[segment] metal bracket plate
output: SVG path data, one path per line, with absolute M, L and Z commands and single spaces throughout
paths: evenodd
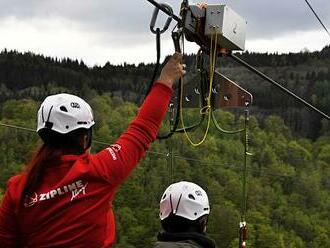
M 226 108 L 233 107 L 231 108 L 242 107 L 252 104 L 253 99 L 253 95 L 233 81 L 226 77 L 222 74 L 216 71 L 214 75 L 214 79 L 212 91 L 212 107 L 217 108 Z M 208 93 L 208 89 L 200 90 L 200 76 L 196 76 L 188 81 L 184 82 L 183 100 L 182 104 L 183 108 L 202 108 L 201 96 L 202 92 L 204 92 L 204 96 L 202 96 L 205 99 Z M 175 96 L 173 102 L 175 105 L 179 96 Z

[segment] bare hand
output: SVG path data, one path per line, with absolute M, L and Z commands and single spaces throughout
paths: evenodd
M 182 54 L 178 53 L 175 53 L 169 60 L 163 68 L 160 75 L 159 80 L 158 78 L 159 83 L 161 83 L 169 87 L 172 87 L 174 82 L 180 78 L 180 77 L 184 76 L 186 72 L 185 69 L 186 66 L 183 64 L 181 64 L 182 58 Z
M 206 9 L 208 4 L 204 2 L 200 3 L 197 3 L 197 6 L 201 9 Z

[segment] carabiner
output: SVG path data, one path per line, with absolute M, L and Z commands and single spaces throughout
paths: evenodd
M 158 16 L 159 10 L 159 8 L 155 7 L 152 18 L 150 24 L 150 29 L 152 33 L 156 34 L 157 32 L 154 27 Z M 160 33 L 164 33 L 168 28 L 172 20 L 172 18 L 173 17 L 169 16 L 163 28 L 160 32 Z M 167 10 L 173 14 L 173 9 L 167 4 L 161 3 L 160 5 L 167 9 Z
M 175 50 L 177 52 L 181 53 L 180 40 L 180 33 L 178 32 L 172 32 L 172 38 Z

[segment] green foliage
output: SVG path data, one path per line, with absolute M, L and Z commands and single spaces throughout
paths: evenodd
M 329 136 L 321 137 L 315 142 L 305 139 L 293 138 L 290 131 L 279 117 L 271 116 L 266 120 L 263 128 L 254 117 L 250 130 L 250 149 L 254 154 L 248 161 L 248 211 L 246 216 L 249 228 L 249 239 L 248 244 L 252 247 L 321 247 L 329 244 L 330 223 L 328 217 L 330 201 Z M 115 247 L 148 247 L 153 243 L 160 228 L 158 217 L 158 202 L 162 193 L 171 182 L 181 180 L 194 181 L 206 189 L 209 195 L 211 206 L 211 213 L 208 228 L 209 235 L 216 240 L 219 247 L 236 247 L 242 199 L 242 170 L 244 145 L 242 135 L 223 135 L 211 127 L 210 133 L 203 145 L 197 148 L 190 147 L 183 135 L 174 135 L 171 140 L 155 142 L 150 149 L 156 153 L 149 153 L 119 190 L 114 202 L 117 225 L 118 240 Z M 123 132 L 137 111 L 137 106 L 109 96 L 105 94 L 94 97 L 91 101 L 96 118 L 95 139 L 111 144 Z M 28 132 L 0 127 L 0 150 L 0 188 L 5 189 L 7 179 L 19 171 L 37 144 L 37 136 L 32 132 Z M 1 112 L 1 121 L 31 127 L 35 121 L 31 114 L 37 110 L 37 102 L 30 100 L 10 100 L 5 102 Z M 242 126 L 242 120 L 227 112 L 217 112 L 220 125 L 227 129 L 236 129 Z M 190 135 L 197 141 L 204 132 L 203 127 Z M 172 164 L 170 156 L 166 156 L 170 145 L 175 155 Z M 94 144 L 94 152 L 102 149 L 104 145 Z M 188 113 L 191 122 L 195 122 L 197 117 L 192 113 Z M 174 171 L 170 170 L 171 163 Z M 0 191 L 0 197 L 4 194 Z
M 322 161 L 326 162 L 326 163 L 330 164 L 330 144 L 328 145 L 326 145 L 322 147 L 318 155 L 318 158 Z
M 78 94 L 89 101 L 101 94 L 116 96 L 125 100 L 137 103 L 141 102 L 146 91 L 154 68 L 153 64 L 130 65 L 125 63 L 121 65 L 113 65 L 108 62 L 103 66 L 95 66 L 89 69 L 82 61 L 72 60 L 67 58 L 61 59 L 46 57 L 29 53 L 20 53 L 16 51 L 3 50 L 0 54 L 0 107 L 6 100 L 31 98 L 37 101 L 42 100 L 46 95 L 62 92 Z M 246 52 L 238 55 L 243 59 L 282 84 L 297 94 L 327 113 L 330 105 L 330 96 L 329 45 L 321 51 L 310 53 L 306 52 L 283 54 L 254 53 Z M 255 115 L 261 123 L 271 114 L 276 114 L 282 117 L 284 121 L 294 132 L 307 137 L 315 139 L 320 135 L 330 132 L 329 126 L 321 117 L 307 110 L 300 104 L 296 104 L 292 99 L 276 88 L 254 74 L 249 72 L 229 59 L 220 59 L 218 65 L 224 74 L 251 92 L 254 98 L 253 111 Z M 188 72 L 187 81 L 196 74 L 195 67 L 196 60 L 194 55 L 189 55 L 184 57 Z M 224 123 L 231 124 L 224 116 Z
M 299 248 L 330 247 L 330 222 L 329 217 L 330 195 L 330 147 L 329 124 L 321 124 L 320 119 L 300 108 L 255 78 L 226 60 L 222 60 L 224 72 L 240 82 L 250 81 L 254 82 L 253 89 L 257 107 L 252 110 L 249 129 L 249 150 L 254 155 L 248 158 L 248 197 L 246 218 L 249 231 L 248 247 L 280 247 Z M 217 241 L 218 247 L 237 247 L 242 198 L 242 174 L 244 154 L 244 135 L 239 134 L 231 135 L 220 133 L 211 125 L 209 134 L 204 144 L 197 148 L 190 146 L 184 135 L 176 134 L 170 140 L 153 142 L 150 151 L 125 183 L 119 189 L 113 204 L 116 216 L 117 232 L 118 238 L 116 248 L 150 247 L 155 240 L 160 227 L 158 216 L 158 204 L 162 193 L 169 184 L 175 181 L 186 180 L 196 182 L 206 189 L 210 199 L 211 211 L 208 228 L 208 234 Z M 88 68 L 81 62 L 65 59 L 61 61 L 29 54 L 20 54 L 6 51 L 0 54 L 0 122 L 34 128 L 36 112 L 40 101 L 49 93 L 68 92 L 78 94 L 88 99 L 93 108 L 96 121 L 94 132 L 95 141 L 101 141 L 110 144 L 123 132 L 138 110 L 138 106 L 128 101 L 139 102 L 147 87 L 148 75 L 152 74 L 152 65 L 135 65 L 114 66 L 108 63 L 103 67 Z M 279 79 L 287 80 L 287 86 L 292 87 L 321 107 L 328 108 L 329 88 L 330 77 L 328 68 L 320 67 L 306 73 L 315 64 L 319 64 L 321 58 L 329 66 L 329 47 L 322 52 L 310 54 L 298 54 L 290 56 L 271 54 L 255 54 L 243 53 L 242 57 L 257 66 L 264 65 L 263 70 L 278 79 L 279 75 L 284 75 Z M 37 145 L 38 139 L 36 133 L 0 127 L 0 200 L 3 196 L 8 178 L 20 171 Z M 216 118 L 223 129 L 236 130 L 243 127 L 244 117 L 224 111 L 216 111 Z M 199 122 L 198 110 L 185 111 L 184 114 L 186 125 Z M 189 135 L 195 142 L 202 138 L 206 128 L 206 123 Z M 106 145 L 94 142 L 92 151 L 97 152 Z M 166 120 L 162 128 L 162 133 L 167 133 L 170 124 Z M 187 62 L 194 63 L 192 57 L 188 57 Z M 169 153 L 170 147 L 174 153 L 173 158 Z M 319 136 L 321 129 L 324 136 Z M 295 66 L 293 71 L 289 66 Z M 251 88 L 250 84 L 243 85 Z M 305 138 L 312 137 L 316 140 Z

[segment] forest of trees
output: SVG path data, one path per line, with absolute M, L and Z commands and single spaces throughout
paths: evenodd
M 254 95 L 255 103 L 251 109 L 249 146 L 252 154 L 248 161 L 248 204 L 247 219 L 249 231 L 248 247 L 271 248 L 330 247 L 330 123 L 293 101 L 225 57 L 218 64 L 218 69 L 240 83 Z M 172 181 L 185 180 L 196 182 L 206 190 L 210 198 L 211 210 L 208 232 L 220 248 L 237 247 L 242 195 L 242 173 L 244 158 L 244 138 L 241 134 L 231 135 L 219 133 L 211 124 L 211 130 L 204 144 L 197 148 L 191 147 L 183 135 L 177 133 L 169 140 L 154 142 L 150 151 L 118 192 L 114 202 L 117 226 L 117 248 L 150 247 L 160 229 L 158 214 L 158 205 L 161 194 Z M 153 70 L 153 65 L 112 65 L 108 63 L 101 67 L 88 68 L 83 62 L 61 59 L 47 58 L 29 53 L 24 54 L 4 50 L 0 55 L 0 122 L 34 129 L 36 120 L 35 114 L 40 103 L 46 95 L 61 92 L 78 94 L 90 103 L 94 111 L 96 122 L 94 136 L 93 153 L 105 147 L 99 141 L 112 144 L 135 115 L 149 83 Z M 330 46 L 319 52 L 280 55 L 268 54 L 242 53 L 242 58 L 287 86 L 298 94 L 328 113 L 330 108 Z M 39 142 L 35 132 L 0 127 L 0 199 L 5 189 L 8 178 L 21 170 Z M 242 127 L 244 122 L 243 109 L 233 113 L 217 109 L 216 116 L 222 127 L 231 131 Z M 198 121 L 200 110 L 185 110 L 184 115 L 187 121 L 194 123 Z M 205 125 L 191 133 L 193 140 L 201 139 L 205 129 Z M 187 56 L 186 61 L 193 74 L 194 56 Z M 174 154 L 173 168 L 171 169 L 171 157 L 168 153 L 171 147 Z M 165 121 L 162 132 L 167 132 L 169 123 Z
M 107 92 L 112 96 L 118 96 L 128 101 L 137 103 L 141 102 L 148 87 L 149 82 L 153 73 L 154 65 L 150 64 L 129 65 L 131 64 L 113 65 L 107 63 L 103 66 L 88 67 L 81 61 L 46 57 L 29 53 L 22 54 L 18 52 L 3 50 L 0 54 L 0 104 L 9 99 L 15 99 L 30 98 L 39 101 L 49 94 L 64 91 L 68 91 L 72 93 L 78 93 L 83 97 L 89 99 L 95 95 Z M 319 52 L 310 53 L 306 52 L 287 54 L 262 54 L 245 52 L 238 56 L 246 61 L 293 91 L 325 112 L 330 109 L 330 88 L 329 84 L 330 74 L 330 45 Z M 259 119 L 263 119 L 270 114 L 280 115 L 288 126 L 296 133 L 315 140 L 327 128 L 319 115 L 315 114 L 285 95 L 279 90 L 242 67 L 229 58 L 222 58 L 218 60 L 217 70 L 243 86 L 253 94 L 255 100 L 254 105 L 254 113 Z M 188 68 L 188 77 L 196 74 L 195 64 L 196 60 L 194 55 L 184 57 Z

